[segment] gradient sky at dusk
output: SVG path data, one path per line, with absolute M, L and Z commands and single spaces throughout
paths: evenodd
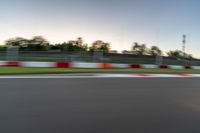
M 138 42 L 148 44 L 148 46 L 155 45 L 159 46 L 164 51 L 179 49 L 181 50 L 181 42 L 183 33 L 187 35 L 187 51 L 200 58 L 200 2 L 199 0 L 0 0 L 0 42 L 3 43 L 6 39 L 18 36 L 30 38 L 32 36 L 39 35 L 43 36 L 53 43 L 61 42 L 75 39 L 80 36 L 84 38 L 86 42 L 90 43 L 95 40 L 101 39 L 112 44 L 112 49 L 117 50 L 129 50 L 134 42 Z

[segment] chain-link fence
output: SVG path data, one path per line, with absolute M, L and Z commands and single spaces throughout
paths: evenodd
M 12 50 L 1 52 L 0 53 L 0 60 L 10 60 L 29 61 L 46 61 L 50 62 L 59 61 L 71 61 L 90 62 L 109 62 L 113 63 L 132 64 L 154 64 L 163 65 L 161 64 L 170 65 L 193 65 L 200 66 L 200 60 L 196 59 L 187 59 L 175 58 L 165 57 L 139 56 L 127 54 L 118 54 L 108 53 L 104 53 L 100 51 L 92 52 L 52 52 L 32 51 L 22 51 L 16 52 L 16 48 L 15 50 L 11 49 Z
M 19 47 L 17 46 L 10 46 L 8 47 L 7 48 L 6 55 L 6 59 L 9 60 L 18 60 L 19 54 L 18 56 L 19 52 Z

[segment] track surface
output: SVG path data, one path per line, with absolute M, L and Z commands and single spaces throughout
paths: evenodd
M 139 78 L 107 78 L 105 79 L 0 79 L 0 133 L 200 133 L 200 78 L 151 78 L 145 79 Z

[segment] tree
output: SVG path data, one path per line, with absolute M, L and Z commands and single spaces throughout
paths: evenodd
M 49 50 L 50 46 L 49 42 L 44 38 L 41 36 L 36 36 L 32 38 L 33 39 L 28 40 L 28 45 L 27 49 L 30 50 L 41 51 L 45 51 Z
M 19 46 L 20 48 L 27 47 L 28 41 L 27 39 L 20 37 L 15 37 L 17 38 L 12 38 L 7 40 L 5 43 L 6 46 Z
M 182 58 L 186 58 L 189 59 L 193 58 L 191 54 L 183 53 L 185 52 L 178 50 L 174 50 L 176 51 L 171 51 L 167 52 L 167 55 L 170 57 Z
M 83 46 L 84 44 L 83 45 L 84 41 L 82 37 L 78 37 L 76 41 L 75 41 L 78 46 Z
M 152 46 L 148 51 L 149 55 L 154 56 L 161 56 L 162 55 L 162 51 L 156 46 Z
M 20 50 L 30 50 L 39 51 L 37 50 L 41 51 L 46 50 L 44 51 L 49 50 L 50 45 L 49 43 L 46 39 L 41 36 L 36 36 L 31 39 L 27 39 L 20 37 L 15 38 L 7 40 L 5 44 L 7 45 L 5 46 L 19 46 Z
M 54 45 L 50 45 L 50 50 L 54 50 L 59 51 L 61 50 L 61 44 L 56 44 Z
M 0 45 L 0 51 L 5 51 L 6 50 L 6 46 Z
M 73 40 L 66 42 L 68 43 L 65 42 L 61 44 L 61 50 L 64 51 L 71 51 L 69 52 L 78 51 L 87 51 L 88 49 L 88 45 L 86 44 L 84 44 L 84 42 L 82 38 L 80 37 L 78 38 L 76 39 L 78 40 Z
M 147 53 L 147 48 L 145 44 L 140 45 L 136 42 L 135 42 L 133 47 L 132 48 L 132 52 L 136 55 L 146 55 Z
M 73 43 L 69 41 L 68 43 L 65 42 L 61 44 L 61 49 L 62 51 L 66 51 L 70 52 L 75 51 L 77 50 L 73 44 Z
M 102 40 L 98 40 L 94 42 L 93 41 L 91 48 L 90 46 L 89 51 L 93 51 L 91 52 L 98 51 L 109 52 L 110 50 L 110 43 L 103 42 Z

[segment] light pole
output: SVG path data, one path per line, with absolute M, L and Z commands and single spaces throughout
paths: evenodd
M 185 56 L 186 50 L 186 35 L 184 33 L 182 43 L 182 50 Z
M 190 64 L 190 61 L 185 58 L 187 58 L 186 55 L 187 55 L 186 52 L 186 37 L 188 37 L 184 34 L 183 33 L 183 38 L 182 43 L 183 47 L 182 45 L 183 48 L 182 49 L 185 62 L 185 65 Z

